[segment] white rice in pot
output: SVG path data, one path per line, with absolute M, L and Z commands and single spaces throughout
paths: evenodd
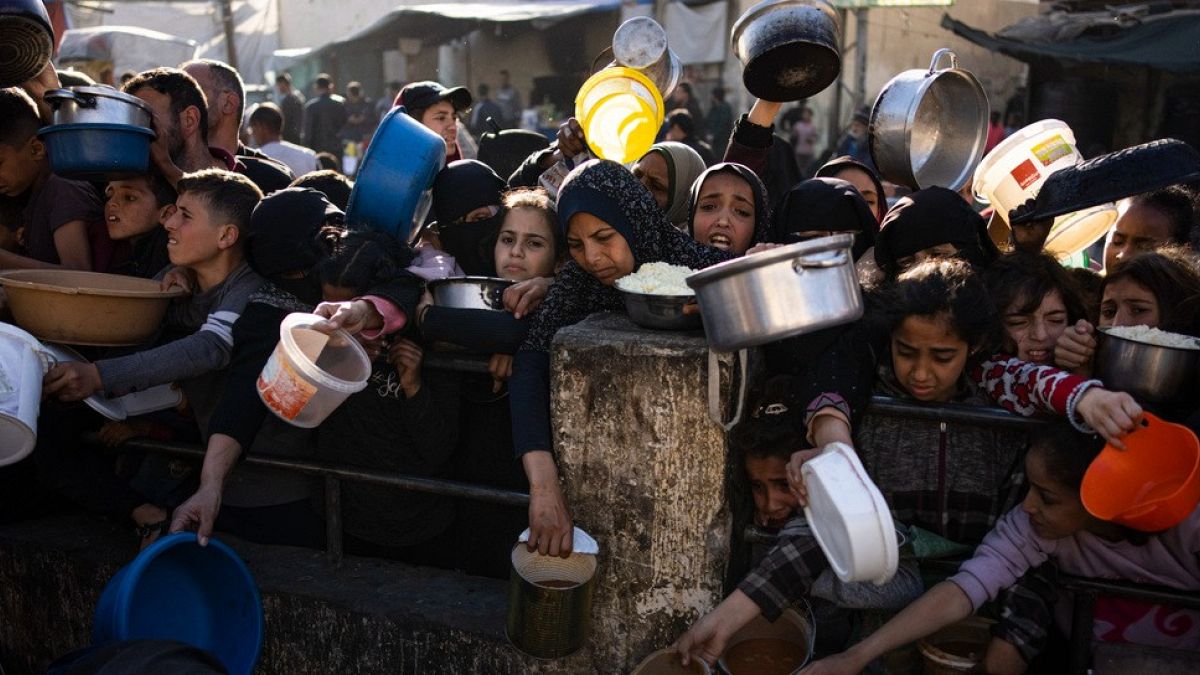
M 617 280 L 616 284 L 619 289 L 624 291 L 643 294 L 671 296 L 694 295 L 694 291 L 686 284 L 685 279 L 695 271 L 693 269 L 663 262 L 651 262 L 642 265 L 635 273 L 623 277 Z
M 1200 350 L 1200 339 L 1185 335 L 1164 331 L 1144 325 L 1112 327 L 1104 329 L 1107 334 L 1133 341 L 1152 345 L 1183 349 Z

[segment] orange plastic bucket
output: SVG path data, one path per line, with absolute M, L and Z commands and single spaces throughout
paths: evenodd
M 1146 532 L 1156 532 L 1168 529 L 1180 523 L 1192 513 L 1200 502 L 1200 441 L 1192 431 L 1184 426 L 1164 421 L 1146 412 L 1144 426 L 1122 439 L 1127 450 L 1119 450 L 1108 444 L 1090 465 L 1081 484 L 1081 500 L 1086 509 L 1095 517 Z
M 589 146 L 598 157 L 625 164 L 641 158 L 651 147 L 664 119 L 664 106 L 661 95 L 652 81 L 639 71 L 625 67 L 607 67 L 591 76 L 578 91 L 576 99 L 576 116 L 582 127 Z

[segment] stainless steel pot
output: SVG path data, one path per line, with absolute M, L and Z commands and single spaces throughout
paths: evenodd
M 664 100 L 669 97 L 677 85 L 682 73 L 682 65 L 677 55 L 669 49 L 666 31 L 650 17 L 633 17 L 620 25 L 613 35 L 612 50 L 615 64 L 639 70 L 653 82 Z
M 915 189 L 939 186 L 958 191 L 973 174 L 984 153 L 988 123 L 989 105 L 983 87 L 971 73 L 959 68 L 956 55 L 950 49 L 940 49 L 934 54 L 928 71 L 916 69 L 902 72 L 886 84 L 875 101 L 870 118 L 870 153 L 881 175 L 888 180 Z M 951 68 L 937 70 L 938 61 L 945 55 L 950 55 Z
M 149 106 L 139 98 L 107 87 L 84 86 L 67 89 L 51 90 L 45 93 L 44 98 L 53 109 L 53 124 L 121 124 L 148 129 L 152 129 L 152 112 Z
M 701 317 L 697 314 L 684 314 L 684 307 L 696 301 L 693 295 L 658 295 L 633 292 L 620 289 L 622 293 L 627 313 L 634 323 L 645 328 L 668 330 L 696 330 L 702 326 Z
M 719 351 L 732 351 L 764 344 L 855 320 L 862 316 L 863 304 L 851 251 L 854 235 L 840 234 L 790 245 L 718 264 L 690 275 L 685 281 L 696 291 L 710 348 Z
M 474 276 L 454 277 L 432 281 L 427 284 L 427 289 L 431 292 L 435 306 L 463 309 L 477 309 L 499 311 L 504 311 L 503 297 L 504 291 L 515 282 L 497 278 Z
M 1095 360 L 1096 377 L 1109 389 L 1126 392 L 1143 401 L 1155 403 L 1170 403 L 1187 396 L 1194 396 L 1200 367 L 1200 349 L 1186 349 L 1148 344 L 1112 335 L 1104 329 L 1097 331 L 1098 345 Z
M 840 74 L 840 27 L 836 12 L 825 0 L 766 0 L 748 9 L 736 22 L 731 32 L 731 44 L 733 51 L 743 66 L 743 81 L 748 91 L 760 99 L 778 102 L 800 100 L 814 95 L 828 87 Z

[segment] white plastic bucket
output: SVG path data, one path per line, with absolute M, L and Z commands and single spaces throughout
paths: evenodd
M 310 327 L 323 319 L 314 314 L 294 313 L 285 317 L 280 327 L 280 340 L 257 380 L 257 391 L 264 404 L 281 419 L 297 427 L 314 428 L 324 421 L 348 396 L 364 389 L 371 372 L 370 360 L 362 346 L 346 332 L 339 330 L 329 336 Z
M 1037 195 L 1048 176 L 1055 171 L 1075 165 L 1080 157 L 1075 145 L 1075 137 L 1069 126 L 1060 120 L 1046 119 L 1027 126 L 1013 133 L 984 157 L 975 171 L 973 188 L 978 201 L 992 204 L 998 214 L 1007 224 L 1009 212 Z
M 39 341 L 28 333 L 10 324 L 0 322 L 0 466 L 16 463 L 30 454 L 35 446 L 42 388 L 42 381 L 47 364 Z

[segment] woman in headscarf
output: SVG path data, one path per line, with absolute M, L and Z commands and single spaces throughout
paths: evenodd
M 633 167 L 633 173 L 650 192 L 671 223 L 681 229 L 686 229 L 689 217 L 689 192 L 697 178 L 706 170 L 704 160 L 690 147 L 679 142 L 667 141 L 654 144 L 651 148 Z
M 699 244 L 669 223 L 649 192 L 626 168 L 612 161 L 590 161 L 576 168 L 566 179 L 558 196 L 558 210 L 570 256 L 545 300 L 533 315 L 527 338 L 517 354 L 509 386 L 515 452 L 521 460 L 530 483 L 530 547 L 551 555 L 568 556 L 572 548 L 572 524 L 560 486 L 552 450 L 550 418 L 550 352 L 552 340 L 557 330 L 580 321 L 595 311 L 624 309 L 623 299 L 614 282 L 648 262 L 661 261 L 698 269 L 729 259 L 731 254 Z
M 502 207 L 502 197 L 507 185 L 490 167 L 476 160 L 461 160 L 450 163 L 437 174 L 432 187 L 432 210 L 437 223 L 437 248 L 451 255 L 466 275 L 496 276 L 493 248 L 504 214 Z
M 999 252 L 986 232 L 986 223 L 957 193 L 942 187 L 930 187 L 902 198 L 888 213 L 881 226 L 875 245 L 875 259 L 888 280 L 893 280 L 907 268 L 931 258 L 956 256 L 983 268 L 999 257 Z
M 826 178 L 839 178 L 850 183 L 858 190 L 874 213 L 878 222 L 882 222 L 888 210 L 886 195 L 880 178 L 874 170 L 848 156 L 841 156 L 828 161 L 818 169 L 815 176 Z
M 875 215 L 854 185 L 844 180 L 833 178 L 814 178 L 797 184 L 786 193 L 772 217 L 767 239 L 770 243 L 787 244 L 842 233 L 851 233 L 856 236 L 851 250 L 856 261 L 874 245 L 879 227 Z
M 697 242 L 741 256 L 754 244 L 766 241 L 770 217 L 766 190 L 761 180 L 751 169 L 737 163 L 723 162 L 708 169 L 692 184 L 687 221 L 688 231 Z

